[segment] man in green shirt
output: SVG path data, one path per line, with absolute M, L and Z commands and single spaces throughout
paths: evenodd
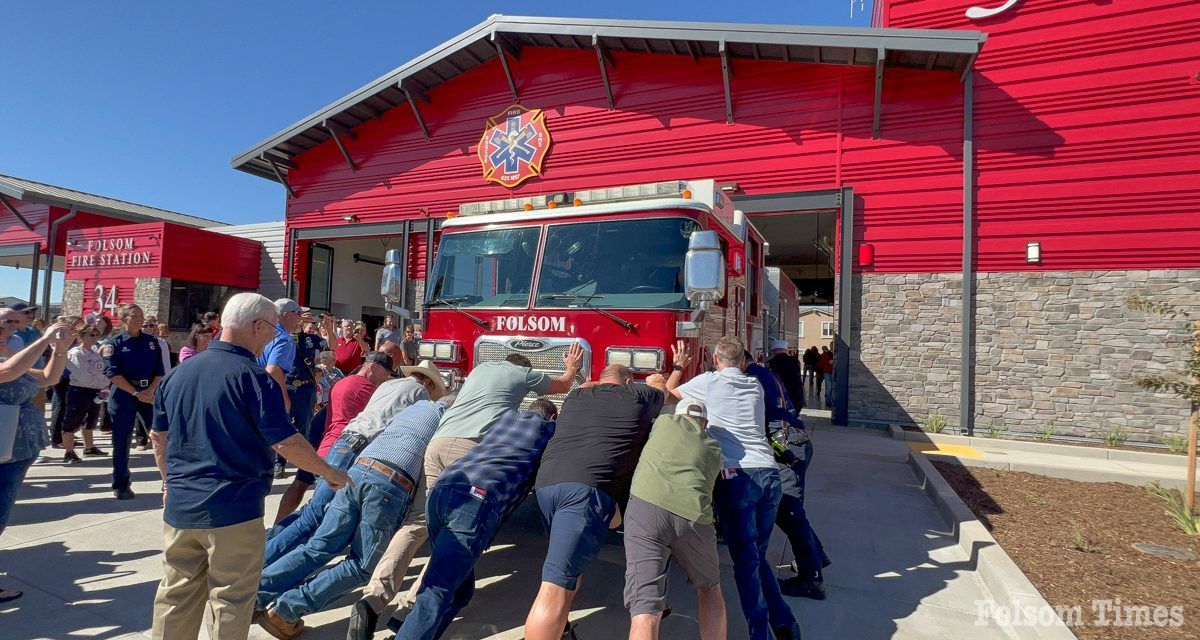
M 633 477 L 629 504 L 624 518 L 627 567 L 624 600 L 631 615 L 630 640 L 656 640 L 666 601 L 668 559 L 673 555 L 683 568 L 698 593 L 700 635 L 702 640 L 724 639 L 727 633 L 726 610 L 720 586 L 720 576 L 712 504 L 713 487 L 722 465 L 721 447 L 707 432 L 707 414 L 703 403 L 685 397 L 677 404 L 675 415 L 662 415 L 655 421 Z

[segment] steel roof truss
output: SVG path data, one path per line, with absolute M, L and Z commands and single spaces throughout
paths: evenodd
M 615 62 L 605 46 L 599 39 L 597 35 L 592 35 L 592 46 L 595 51 L 597 58 L 601 77 L 607 98 L 609 110 L 615 109 L 614 98 L 608 74 L 607 67 L 610 66 L 616 67 Z
M 721 63 L 725 102 L 727 118 L 727 123 L 731 125 L 734 121 L 731 92 L 731 86 L 730 81 L 733 74 L 733 70 L 727 46 L 724 40 L 721 40 L 719 44 L 719 51 Z
M 354 162 L 341 138 L 344 136 L 350 139 L 354 139 L 354 133 L 349 129 L 332 120 L 327 119 L 323 123 L 324 128 L 328 130 L 335 144 L 350 168 L 352 172 L 357 172 L 357 168 Z
M 407 88 L 403 80 L 397 85 L 404 93 L 425 140 L 429 142 L 430 136 L 427 127 L 420 113 L 413 93 Z
M 20 221 L 20 223 L 28 230 L 33 232 L 34 228 L 31 224 L 16 208 L 5 194 L 0 194 L 0 201 L 9 212 Z
M 491 39 L 495 49 L 514 100 L 519 102 L 519 98 L 513 77 L 507 62 L 506 51 L 507 47 L 502 43 L 502 39 L 498 34 L 493 32 Z
M 261 158 L 267 163 L 276 178 L 285 188 L 290 198 L 296 198 L 296 193 L 281 170 L 278 160 L 264 153 Z
M 877 49 L 877 57 L 875 69 L 874 97 L 872 138 L 878 140 L 880 132 L 881 107 L 884 67 L 887 55 L 887 50 L 881 47 Z

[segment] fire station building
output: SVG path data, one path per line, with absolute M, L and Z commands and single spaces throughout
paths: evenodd
M 1200 276 L 1200 5 L 1159 0 L 1136 3 L 980 1 L 962 0 L 879 0 L 871 29 L 506 17 L 492 17 L 235 157 L 234 168 L 281 183 L 286 188 L 287 285 L 306 305 L 371 313 L 378 305 L 378 271 L 359 279 L 362 257 L 401 247 L 408 257 L 409 307 L 416 306 L 438 225 L 462 203 L 680 179 L 713 178 L 770 243 L 766 264 L 779 267 L 799 287 L 802 303 L 835 305 L 838 394 L 834 423 L 913 423 L 939 412 L 965 429 L 997 428 L 1014 434 L 1038 432 L 1053 420 L 1057 436 L 1085 438 L 1121 425 L 1133 441 L 1156 442 L 1185 428 L 1190 407 L 1177 398 L 1141 391 L 1134 376 L 1181 370 L 1187 349 L 1167 337 L 1187 326 L 1125 309 L 1127 294 L 1197 309 Z M 501 118 L 541 118 L 546 134 L 497 150 L 479 134 Z M 529 179 L 513 184 L 493 153 L 529 169 Z

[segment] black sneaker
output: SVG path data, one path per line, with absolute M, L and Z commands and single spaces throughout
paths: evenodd
M 120 489 L 114 490 L 114 496 L 119 500 L 131 500 L 136 497 L 134 493 L 129 488 Z
M 84 450 L 84 456 L 105 456 L 108 454 L 106 452 L 94 446 Z
M 274 475 L 273 473 L 275 479 L 281 479 L 285 477 L 285 471 L 283 465 L 275 465 L 274 468 Z
M 776 640 L 802 640 L 801 631 L 798 624 L 794 623 L 793 624 L 776 627 L 773 629 Z
M 349 622 L 347 640 L 370 640 L 374 635 L 379 616 L 366 600 L 359 599 L 353 606 Z
M 63 458 L 63 462 L 69 464 L 78 464 L 84 461 L 73 451 L 69 451 L 64 454 Z
M 822 582 L 818 582 L 813 580 L 804 580 L 799 576 L 779 581 L 780 590 L 783 595 L 790 597 L 802 597 L 817 600 L 825 600 L 827 596 Z

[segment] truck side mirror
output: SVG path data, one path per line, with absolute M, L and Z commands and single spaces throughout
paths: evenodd
M 402 317 L 411 318 L 411 313 L 401 306 L 402 292 L 405 285 L 404 262 L 401 251 L 397 249 L 390 249 L 386 254 L 381 283 L 381 294 L 384 299 L 386 309 Z
M 717 232 L 713 231 L 694 231 L 689 240 L 689 247 L 685 257 L 684 278 L 686 296 L 689 301 L 714 302 L 722 300 L 725 288 L 725 262 Z

